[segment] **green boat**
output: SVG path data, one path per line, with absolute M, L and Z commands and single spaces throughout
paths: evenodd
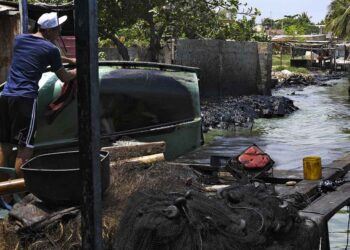
M 200 107 L 198 79 L 198 69 L 182 66 L 140 62 L 108 62 L 99 63 L 100 95 L 100 113 L 101 145 L 106 146 L 121 138 L 132 138 L 142 142 L 165 141 L 166 145 L 165 158 L 169 160 L 184 154 L 200 146 L 202 142 Z M 76 147 L 78 143 L 77 99 L 73 96 L 67 105 L 54 117 L 47 115 L 48 105 L 60 96 L 63 84 L 53 72 L 45 72 L 39 83 L 39 90 L 37 114 L 37 131 L 35 139 L 35 154 Z

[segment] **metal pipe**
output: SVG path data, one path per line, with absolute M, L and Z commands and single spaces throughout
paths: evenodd
M 75 0 L 75 24 L 76 46 L 77 63 L 78 99 L 79 137 L 79 161 L 82 179 L 83 202 L 81 207 L 82 217 L 82 223 L 81 227 L 82 237 L 82 249 L 92 249 L 97 250 L 102 249 L 102 233 L 101 210 L 101 177 L 99 161 L 100 134 L 99 115 L 99 94 L 98 61 L 97 34 L 97 5 L 96 0 Z
M 25 186 L 25 182 L 23 178 L 19 179 L 17 179 L 1 182 L 0 183 L 0 195 L 12 194 L 15 193 L 22 192 L 26 190 Z

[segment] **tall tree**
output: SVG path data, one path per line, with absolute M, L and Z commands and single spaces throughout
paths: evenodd
M 329 6 L 328 11 L 326 18 L 326 29 L 333 32 L 333 34 L 337 35 L 338 37 L 345 38 L 350 38 L 350 0 L 333 0 Z
M 263 19 L 262 20 L 262 25 L 266 28 L 274 28 L 275 24 L 275 20 L 274 20 L 270 18 L 265 18 Z
M 249 8 L 242 14 L 253 16 L 249 18 L 244 17 L 239 20 L 236 19 L 239 7 L 247 8 L 247 5 L 240 4 L 238 0 L 98 0 L 99 20 L 99 35 L 101 39 L 110 39 L 118 48 L 120 53 L 124 59 L 128 60 L 129 56 L 122 38 L 137 37 L 146 38 L 148 41 L 150 60 L 157 61 L 159 52 L 161 48 L 162 43 L 166 37 L 178 38 L 182 37 L 195 39 L 204 37 L 209 38 L 245 40 L 250 40 L 253 36 L 253 28 L 255 24 L 255 20 L 254 15 L 258 14 L 257 10 Z M 59 0 L 42 0 L 45 1 L 61 1 Z
M 130 59 L 130 58 L 126 47 L 117 34 L 117 31 L 123 28 L 128 27 L 134 24 L 137 20 L 137 16 L 131 12 L 126 12 L 127 8 L 124 1 L 112 0 L 99 0 L 98 3 L 98 27 L 99 37 L 102 39 L 109 39 L 115 44 L 118 49 L 119 53 L 125 61 Z
M 319 28 L 312 23 L 311 18 L 306 12 L 304 12 L 300 14 L 290 15 L 285 15 L 284 18 L 275 21 L 276 28 L 282 29 L 284 30 L 286 34 L 293 35 L 302 35 L 306 34 L 317 33 L 319 32 Z
M 196 38 L 206 36 L 208 32 L 208 27 L 211 27 L 217 23 L 217 15 L 218 9 L 226 9 L 233 13 L 238 11 L 238 0 L 151 0 L 118 0 L 121 2 L 125 1 L 128 7 L 127 12 L 137 13 L 138 19 L 142 20 L 149 38 L 149 49 L 151 61 L 157 61 L 158 52 L 161 48 L 161 42 L 165 33 L 169 34 L 173 37 L 179 37 L 184 36 L 190 38 Z

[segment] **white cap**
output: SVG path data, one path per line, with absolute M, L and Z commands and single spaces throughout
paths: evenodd
M 67 20 L 67 16 L 61 16 L 59 19 L 56 12 L 53 12 L 49 13 L 45 13 L 42 15 L 40 17 L 37 22 L 40 26 L 41 29 L 49 29 L 54 28 L 60 25 L 66 21 Z

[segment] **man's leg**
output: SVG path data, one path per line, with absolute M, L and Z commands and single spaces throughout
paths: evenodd
M 0 167 L 9 167 L 8 163 L 12 148 L 12 146 L 10 143 L 11 125 L 8 109 L 8 98 L 4 96 L 0 95 Z
M 15 163 L 15 167 L 17 176 L 19 178 L 23 177 L 22 170 L 21 172 L 20 167 L 30 159 L 32 159 L 31 158 L 33 154 L 33 148 L 23 147 L 18 147 L 18 151 Z
M 15 166 L 17 177 L 22 177 L 20 167 L 25 163 L 31 158 L 33 154 L 33 150 L 34 136 L 36 129 L 35 117 L 36 113 L 36 101 L 35 99 L 19 97 L 14 97 L 10 99 L 10 106 L 9 110 L 12 110 L 11 117 L 13 122 L 11 125 L 11 137 L 14 142 L 17 142 L 17 154 L 15 162 Z
M 9 144 L 0 143 L 0 167 L 10 167 L 7 164 L 12 150 L 12 146 Z

